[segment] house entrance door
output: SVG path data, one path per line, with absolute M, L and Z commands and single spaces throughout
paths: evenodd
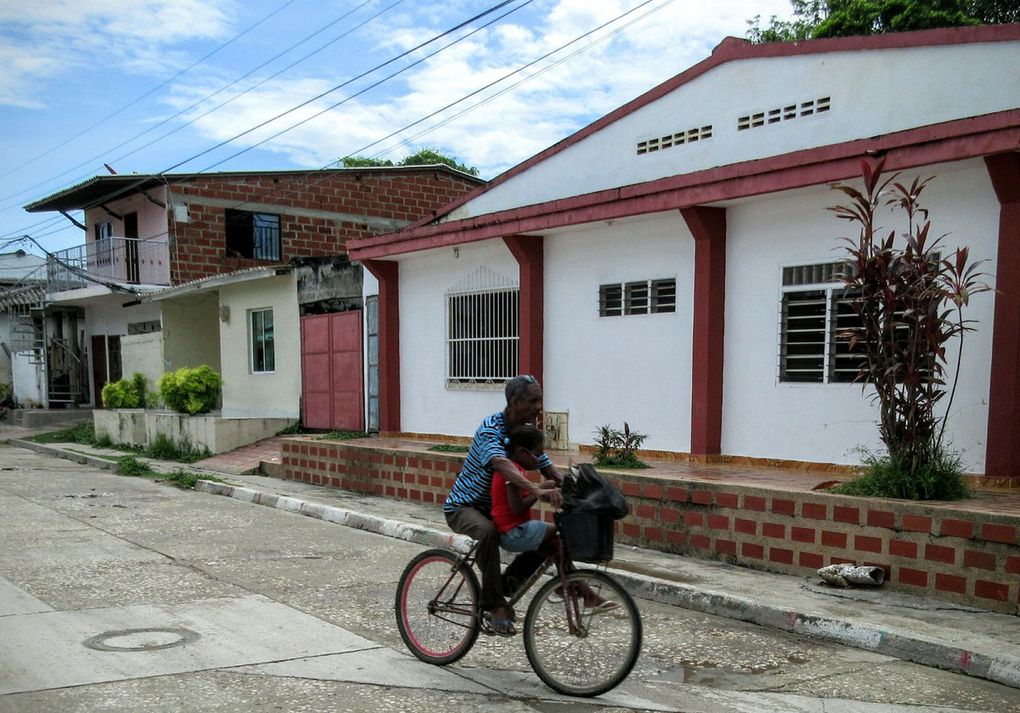
M 362 311 L 356 311 L 301 317 L 302 387 L 302 422 L 306 428 L 364 431 L 362 328 Z
M 138 227 L 138 214 L 135 212 L 124 215 L 125 250 L 126 281 L 133 284 L 139 283 L 140 274 L 138 240 L 139 236 Z

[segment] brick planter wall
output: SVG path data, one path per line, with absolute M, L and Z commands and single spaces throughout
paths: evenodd
M 850 497 L 808 492 L 770 490 L 727 483 L 713 483 L 612 472 L 608 474 L 628 498 L 632 513 L 616 525 L 617 542 L 785 573 L 807 575 L 828 564 L 848 562 L 884 567 L 887 588 L 1014 614 L 1020 613 L 1020 515 L 967 512 L 954 506 Z M 292 439 L 283 442 L 282 476 L 309 483 L 440 505 L 461 466 L 461 455 L 410 451 L 337 442 Z

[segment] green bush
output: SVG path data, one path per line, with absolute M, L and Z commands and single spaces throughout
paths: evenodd
M 219 402 L 222 385 L 222 380 L 219 374 L 206 365 L 193 368 L 187 367 L 163 374 L 159 381 L 159 392 L 167 407 L 180 413 L 197 414 L 212 411 Z
M 920 500 L 956 500 L 969 497 L 970 493 L 964 476 L 962 464 L 958 455 L 940 447 L 925 457 L 922 467 L 912 469 L 906 455 L 896 457 L 886 454 L 878 455 L 867 453 L 862 458 L 864 474 L 832 488 L 830 492 L 843 495 Z
M 122 379 L 118 381 L 107 383 L 103 388 L 101 394 L 103 405 L 107 409 L 130 408 L 142 408 L 146 407 L 147 389 L 146 377 L 142 374 L 137 372 L 129 379 Z
M 595 430 L 596 442 L 595 465 L 602 467 L 631 468 L 648 468 L 649 466 L 638 458 L 637 451 L 648 436 L 631 430 L 628 423 L 624 422 L 624 429 L 621 431 L 608 425 L 602 426 Z

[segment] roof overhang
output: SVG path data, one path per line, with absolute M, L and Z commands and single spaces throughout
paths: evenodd
M 141 298 L 143 302 L 156 302 L 181 298 L 215 291 L 221 288 L 246 282 L 286 275 L 293 272 L 294 266 L 290 265 L 259 267 L 227 274 L 213 276 L 197 280 L 149 294 Z
M 520 234 L 533 234 L 568 226 L 723 202 L 851 179 L 860 175 L 860 162 L 866 158 L 884 156 L 887 172 L 981 157 L 1020 150 L 1020 108 L 853 141 L 794 152 L 541 203 L 511 208 L 457 221 L 413 227 L 400 232 L 348 242 L 349 258 L 359 261 L 390 258 L 409 253 Z
M 124 284 L 111 283 L 112 286 L 101 284 L 91 284 L 85 287 L 48 293 L 44 296 L 46 304 L 58 304 L 79 306 L 83 307 L 117 300 L 137 303 L 148 293 L 160 290 L 162 286 L 154 285 Z
M 111 175 L 109 176 L 97 176 L 29 204 L 23 208 L 30 213 L 87 209 L 129 193 L 148 189 L 158 185 L 163 185 L 163 180 L 155 176 L 125 175 Z
M 30 213 L 87 209 L 107 203 L 128 195 L 160 186 L 200 179 L 254 176 L 307 176 L 309 171 L 243 171 L 194 174 L 173 174 L 147 175 L 133 174 L 96 176 L 29 204 L 23 208 Z M 449 174 L 484 185 L 485 180 L 443 164 L 425 165 L 324 169 L 317 173 L 358 175 L 374 173 L 387 174 L 412 174 L 430 171 Z

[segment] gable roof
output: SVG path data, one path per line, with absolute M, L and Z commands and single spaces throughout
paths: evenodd
M 1015 41 L 1020 40 L 1020 24 L 969 27 L 759 45 L 732 37 L 724 38 L 709 57 L 530 158 L 445 207 L 436 217 L 423 219 L 396 233 L 352 241 L 348 246 L 351 259 L 371 259 L 452 244 L 649 211 L 665 192 L 687 189 L 687 195 L 671 195 L 669 200 L 660 200 L 662 210 L 847 178 L 856 174 L 859 160 L 866 152 L 901 152 L 887 164 L 890 169 L 906 167 L 926 152 L 925 162 L 966 158 L 1019 148 L 1020 111 L 1006 111 L 888 134 L 874 139 L 855 141 L 667 177 L 663 179 L 488 213 L 459 220 L 448 219 L 454 211 L 576 144 L 720 66 L 732 62 L 852 51 L 927 47 Z M 958 138 L 969 139 L 953 152 L 930 151 L 932 142 Z M 792 176 L 760 178 L 778 171 L 800 171 L 813 165 L 809 182 Z M 592 206 L 604 206 L 622 199 L 631 200 L 631 209 L 619 204 L 597 217 L 591 215 Z M 913 159 L 902 153 L 911 146 Z M 714 190 L 695 190 L 711 185 Z M 632 203 L 643 198 L 641 206 Z

